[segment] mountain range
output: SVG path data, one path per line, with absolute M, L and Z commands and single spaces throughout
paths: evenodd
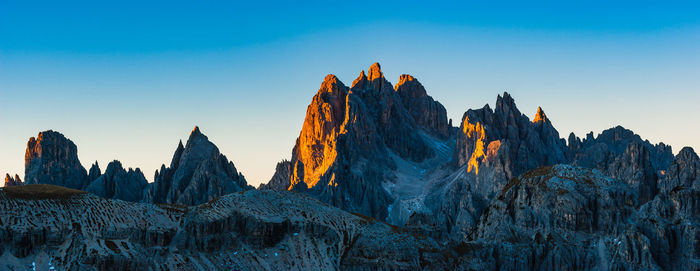
M 256 188 L 247 184 L 246 178 L 196 126 L 185 144 L 179 141 L 169 166 L 163 164 L 149 184 L 140 169 L 127 169 L 118 161 L 110 162 L 103 173 L 96 161 L 87 171 L 78 160 L 76 144 L 59 132 L 48 130 L 28 139 L 24 180 L 7 173 L 0 195 L 0 269 L 21 269 L 32 267 L 67 269 L 164 270 L 310 270 L 681 270 L 700 270 L 700 160 L 692 148 L 686 147 L 674 156 L 671 147 L 661 143 L 655 145 L 620 125 L 582 139 L 572 133 L 564 140 L 542 108 L 537 108 L 532 120 L 519 110 L 508 92 L 498 96 L 494 105 L 466 111 L 458 126 L 454 126 L 443 105 L 428 95 L 426 89 L 413 75 L 401 75 L 396 86 L 387 81 L 377 62 L 347 86 L 334 75 L 327 75 L 307 108 L 306 116 L 289 159 L 278 162 L 272 179 Z

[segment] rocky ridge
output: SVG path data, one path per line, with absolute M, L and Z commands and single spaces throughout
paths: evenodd
M 13 177 L 8 174 L 6 174 L 5 178 L 4 187 L 13 186 L 18 186 L 23 184 L 23 183 L 19 176 L 15 174 L 15 176 Z
M 231 193 L 252 189 L 247 183 L 244 177 L 226 157 L 220 153 L 217 147 L 195 126 L 189 137 L 185 146 L 179 143 L 169 167 L 162 165 L 160 171 L 156 171 L 153 183 L 150 184 L 145 196 L 144 202 L 188 205 L 194 205 L 204 203 L 221 196 Z

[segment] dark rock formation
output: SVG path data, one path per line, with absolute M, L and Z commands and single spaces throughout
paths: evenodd
M 95 180 L 102 175 L 101 170 L 99 166 L 97 161 L 95 161 L 95 162 L 91 167 L 88 172 L 88 179 L 91 184 L 94 180 Z
M 395 86 L 395 90 L 399 95 L 404 105 L 418 125 L 422 127 L 429 132 L 444 138 L 449 136 L 449 128 L 446 109 L 440 103 L 435 101 L 432 97 L 428 96 L 426 91 L 422 84 L 411 75 L 404 74 L 400 76 L 399 81 Z
M 170 167 L 161 166 L 160 171 L 156 171 L 154 179 L 144 201 L 155 203 L 163 203 L 187 205 L 194 205 L 204 203 L 221 196 L 231 193 L 252 189 L 247 183 L 242 174 L 237 171 L 233 163 L 228 160 L 208 138 L 200 132 L 199 128 L 195 126 L 185 146 L 180 142 L 174 154 Z
M 435 156 L 434 138 L 446 138 L 449 134 L 445 108 L 426 94 L 422 85 L 411 76 L 404 75 L 395 89 L 385 78 L 377 62 L 369 68 L 367 75 L 363 70 L 349 89 L 333 75 L 327 76 L 308 107 L 306 117 L 289 164 L 281 164 L 267 188 L 295 190 L 308 193 L 322 201 L 352 212 L 356 212 L 384 220 L 388 214 L 388 207 L 396 199 L 381 185 L 396 181 L 397 159 L 418 163 Z
M 690 188 L 700 191 L 700 159 L 691 147 L 685 147 L 679 152 L 674 161 L 663 174 L 663 178 L 660 182 L 660 189 L 662 193 L 668 194 L 675 190 Z
M 40 132 L 36 138 L 32 137 L 29 140 L 25 156 L 25 184 L 50 184 L 62 186 L 75 189 L 85 189 L 89 183 L 86 171 L 80 163 L 77 153 L 77 148 L 75 144 L 60 133 L 49 130 L 50 131 Z
M 700 268 L 698 247 L 700 232 L 698 210 L 700 204 L 698 191 L 693 189 L 677 189 L 668 195 L 661 194 L 637 208 L 642 196 L 636 188 L 626 182 L 607 177 L 597 170 L 566 165 L 544 166 L 511 179 L 487 207 L 470 239 L 459 243 L 454 246 L 459 258 L 459 269 L 502 270 L 694 270 Z
M 597 169 L 609 176 L 626 182 L 638 189 L 642 196 L 640 204 L 652 199 L 658 192 L 657 183 L 659 178 L 658 172 L 667 168 L 673 160 L 673 155 L 670 147 L 662 143 L 655 145 L 643 140 L 633 132 L 618 126 L 602 132 L 596 139 L 590 132 L 585 139 L 581 141 L 572 134 L 569 138 L 569 146 L 571 163 L 579 166 Z
M 139 202 L 143 199 L 148 183 L 140 169 L 133 170 L 131 168 L 127 171 L 123 168 L 121 163 L 116 160 L 110 163 L 109 163 L 104 173 L 94 180 L 86 189 L 86 191 L 105 198 L 117 199 L 134 202 Z M 97 164 L 90 169 L 92 174 Z
M 15 174 L 15 176 L 13 177 L 8 174 L 6 174 L 5 178 L 4 187 L 15 186 L 19 186 L 23 184 L 23 183 L 19 176 Z

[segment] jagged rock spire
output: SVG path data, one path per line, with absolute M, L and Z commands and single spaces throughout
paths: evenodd
M 533 120 L 534 123 L 544 122 L 548 121 L 548 120 L 544 112 L 541 107 L 538 106 L 538 109 L 536 114 Z
M 189 205 L 201 204 L 223 195 L 253 188 L 248 185 L 243 176 L 235 167 L 201 131 L 196 125 L 189 137 L 184 147 L 180 140 L 171 162 L 171 166 L 167 168 L 162 164 L 160 171 L 156 171 L 153 182 L 146 193 L 144 201 L 155 203 L 163 203 Z
M 88 178 L 90 183 L 91 183 L 95 180 L 101 176 L 101 170 L 97 161 L 95 161 L 95 162 L 91 167 L 88 172 Z
M 191 132 L 189 137 L 192 138 L 192 137 L 201 136 L 202 134 L 198 126 L 195 125 L 192 131 Z
M 18 186 L 23 184 L 21 179 L 20 178 L 16 173 L 14 177 L 13 177 L 6 173 L 4 185 L 5 187 L 14 186 Z

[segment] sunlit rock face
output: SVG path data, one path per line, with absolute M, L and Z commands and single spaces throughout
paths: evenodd
M 4 187 L 15 186 L 19 186 L 23 184 L 23 183 L 19 176 L 17 175 L 16 175 L 13 177 L 8 174 L 6 174 L 5 178 Z
M 498 97 L 494 111 L 488 105 L 481 109 L 475 110 L 469 110 L 465 113 L 460 127 L 461 133 L 458 138 L 456 152 L 457 160 L 457 166 L 467 165 L 467 171 L 478 173 L 480 166 L 502 169 L 505 178 L 509 179 L 528 170 L 533 169 L 541 165 L 550 165 L 566 161 L 566 145 L 540 107 L 539 107 L 533 122 L 518 110 L 513 99 L 507 92 Z
M 145 202 L 193 205 L 204 203 L 216 198 L 231 193 L 251 189 L 242 174 L 237 171 L 233 163 L 228 160 L 208 138 L 200 132 L 199 128 L 195 127 L 189 137 L 185 146 L 180 142 L 173 156 L 170 167 L 161 166 L 160 171 L 156 171 L 154 181 L 150 186 L 145 198 Z
M 120 162 L 115 160 L 115 161 L 109 163 L 105 172 L 93 181 L 86 189 L 87 192 L 106 198 L 117 199 L 134 202 L 139 202 L 143 199 L 148 183 L 143 174 L 139 168 L 125 170 Z M 94 166 L 91 170 L 91 176 L 93 172 Z
M 590 132 L 585 139 L 580 140 L 573 135 L 569 135 L 569 154 L 572 164 L 584 167 L 597 169 L 610 177 L 627 182 L 639 190 L 641 197 L 640 204 L 652 199 L 658 192 L 657 182 L 660 178 L 660 172 L 668 167 L 673 160 L 673 155 L 670 147 L 662 143 L 655 145 L 643 140 L 633 132 L 622 127 L 618 126 L 604 131 L 595 138 Z
M 36 138 L 32 137 L 28 141 L 25 156 L 25 184 L 50 184 L 62 186 L 75 189 L 85 189 L 89 183 L 86 171 L 80 163 L 78 158 L 76 145 L 70 140 L 66 138 L 63 134 L 49 130 L 49 131 L 40 132 Z
M 308 192 L 323 201 L 346 210 L 371 216 L 384 220 L 387 215 L 387 208 L 395 199 L 381 184 L 395 180 L 396 164 L 392 156 L 415 162 L 420 162 L 435 155 L 435 148 L 426 142 L 426 138 L 445 138 L 449 136 L 449 128 L 444 107 L 427 95 L 422 85 L 414 77 L 403 75 L 395 89 L 384 76 L 379 64 L 375 62 L 366 74 L 363 70 L 350 87 L 345 86 L 335 75 L 327 75 L 308 107 L 306 116 L 300 135 L 292 152 L 292 158 L 289 165 L 279 165 L 273 179 L 266 187 Z

